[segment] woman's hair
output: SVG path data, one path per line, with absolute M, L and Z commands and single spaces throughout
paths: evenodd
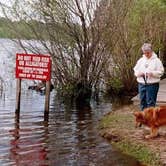
M 141 48 L 143 52 L 148 51 L 152 51 L 152 45 L 149 43 L 144 43 Z

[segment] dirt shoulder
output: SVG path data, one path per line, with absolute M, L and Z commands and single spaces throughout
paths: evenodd
M 133 105 L 128 105 L 130 106 L 125 106 L 117 110 L 113 111 L 106 115 L 102 118 L 99 125 L 100 131 L 100 135 L 108 140 L 122 151 L 125 153 L 133 156 L 144 163 L 150 166 L 166 166 L 166 127 L 162 128 L 161 127 L 159 132 L 160 134 L 161 135 L 156 138 L 150 139 L 145 139 L 145 135 L 149 134 L 149 128 L 143 126 L 140 128 L 135 128 L 134 117 L 133 112 L 140 109 L 138 107 Z

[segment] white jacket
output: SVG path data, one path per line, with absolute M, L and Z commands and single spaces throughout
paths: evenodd
M 134 68 L 134 73 L 137 78 L 137 82 L 145 84 L 145 82 L 144 78 L 139 74 L 144 73 L 146 77 L 147 73 L 152 73 L 152 76 L 151 77 L 147 77 L 146 80 L 147 83 L 158 83 L 160 81 L 160 77 L 162 76 L 164 72 L 164 68 L 162 63 L 155 53 L 153 51 L 151 58 L 148 59 L 144 54 L 137 62 Z

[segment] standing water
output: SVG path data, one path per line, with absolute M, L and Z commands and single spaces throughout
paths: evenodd
M 98 135 L 97 124 L 98 126 L 98 121 L 103 115 L 111 110 L 112 104 L 108 102 L 104 102 L 99 105 L 92 104 L 92 110 L 77 110 L 73 107 L 69 107 L 58 101 L 56 97 L 55 92 L 51 92 L 50 111 L 48 122 L 44 122 L 44 104 L 45 96 L 31 90 L 27 90 L 29 81 L 23 81 L 21 101 L 20 115 L 15 115 L 15 97 L 16 93 L 15 88 L 14 68 L 15 62 L 15 52 L 18 50 L 14 44 L 8 40 L 2 40 L 0 41 L 5 47 L 0 47 L 0 54 L 1 58 L 0 63 L 1 76 L 4 80 L 3 85 L 4 85 L 0 100 L 0 165 L 3 166 L 67 166 L 142 166 L 136 160 L 119 152 L 116 150 L 102 138 Z M 8 50 L 4 49 L 8 47 Z M 9 54 L 11 50 L 12 54 Z

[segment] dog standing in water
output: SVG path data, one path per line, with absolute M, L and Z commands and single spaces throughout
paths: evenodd
M 166 125 L 166 106 L 161 106 L 157 107 L 150 107 L 143 110 L 145 111 L 138 111 L 134 112 L 136 124 L 136 127 L 138 127 L 140 123 L 145 125 L 149 127 L 150 127 L 151 130 L 150 135 L 146 135 L 145 138 L 153 138 L 158 136 L 158 131 L 160 126 L 162 126 Z

